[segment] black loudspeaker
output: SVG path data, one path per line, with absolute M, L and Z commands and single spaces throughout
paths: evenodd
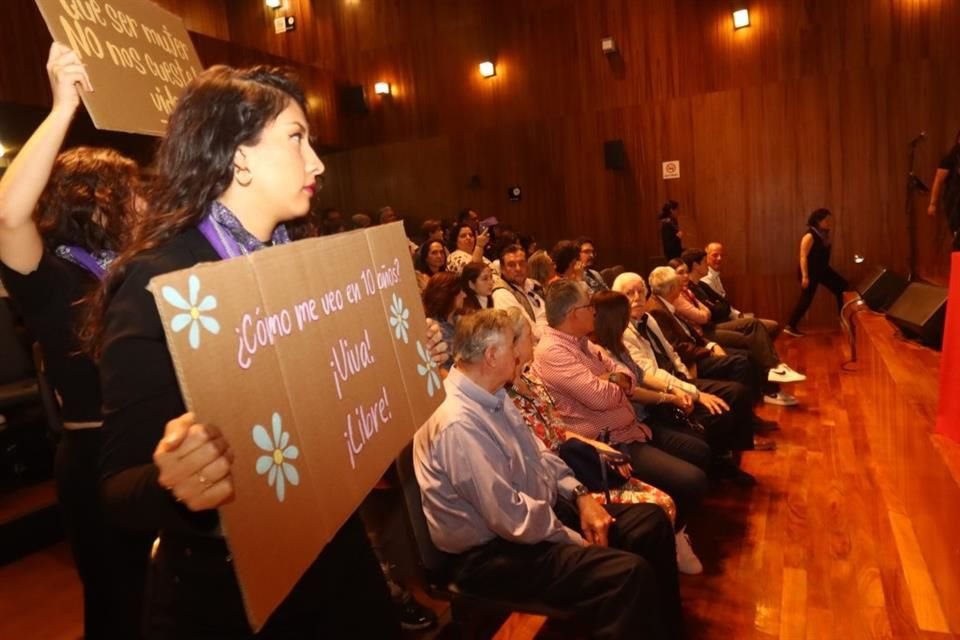
M 339 95 L 340 103 L 341 107 L 345 113 L 353 115 L 360 115 L 368 113 L 369 109 L 366 98 L 364 87 L 361 85 L 340 86 Z
M 906 289 L 908 282 L 906 278 L 881 266 L 877 266 L 857 285 L 856 289 L 866 304 L 874 311 L 885 311 Z
M 886 314 L 889 320 L 899 327 L 907 336 L 919 338 L 924 344 L 940 349 L 942 342 L 947 296 L 947 288 L 921 283 L 911 283 L 890 307 Z
M 605 168 L 609 170 L 622 170 L 626 169 L 626 153 L 624 144 L 622 140 L 617 139 L 615 140 L 609 140 L 604 142 L 604 156 Z

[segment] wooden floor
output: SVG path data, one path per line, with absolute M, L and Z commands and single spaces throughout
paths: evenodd
M 690 528 L 694 545 L 705 565 L 705 575 L 681 577 L 689 638 L 712 639 L 953 638 L 960 634 L 960 445 L 932 435 L 936 405 L 937 355 L 897 339 L 883 318 L 860 314 L 860 362 L 855 372 L 840 371 L 848 352 L 841 334 L 812 335 L 801 339 L 781 338 L 778 345 L 787 362 L 808 375 L 809 380 L 790 389 L 803 403 L 796 409 L 763 408 L 762 415 L 780 420 L 777 453 L 749 453 L 743 465 L 760 480 L 752 491 L 724 486 L 716 489 Z M 81 636 L 79 590 L 62 545 L 0 568 L 0 638 L 35 638 L 73 640 Z M 500 630 L 497 638 L 553 638 L 562 635 L 537 617 L 513 615 Z
M 705 566 L 704 575 L 680 577 L 690 639 L 856 639 L 860 638 L 941 639 L 960 637 L 960 445 L 932 434 L 936 410 L 938 355 L 899 339 L 884 317 L 861 313 L 859 319 L 859 362 L 851 373 L 840 370 L 849 353 L 840 333 L 780 339 L 777 346 L 788 363 L 807 374 L 808 381 L 788 389 L 801 400 L 800 408 L 764 408 L 761 413 L 780 422 L 777 453 L 748 453 L 743 466 L 759 479 L 753 490 L 719 487 L 690 527 L 693 543 Z M 500 640 L 559 637 L 538 617 L 513 614 L 497 635 Z

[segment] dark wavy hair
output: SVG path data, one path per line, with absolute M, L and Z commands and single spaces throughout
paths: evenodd
M 41 195 L 34 213 L 34 219 L 47 249 L 51 251 L 60 245 L 76 245 L 91 251 L 107 250 L 120 251 L 129 240 L 129 234 L 136 216 L 136 199 L 139 189 L 139 168 L 135 162 L 112 149 L 85 147 L 76 147 L 58 155 L 54 163 L 49 181 Z
M 831 211 L 825 208 L 818 208 L 812 212 L 808 218 L 807 225 L 810 227 L 819 228 L 819 223 L 832 215 Z
M 235 152 L 239 146 L 256 144 L 265 127 L 293 102 L 307 113 L 305 95 L 292 74 L 283 69 L 263 65 L 241 69 L 217 64 L 198 75 L 186 88 L 169 119 L 167 132 L 156 153 L 156 177 L 148 192 L 148 213 L 137 227 L 132 241 L 115 261 L 101 290 L 83 336 L 92 355 L 99 355 L 98 337 L 103 315 L 112 293 L 123 279 L 129 262 L 138 254 L 161 245 L 184 230 L 199 224 L 211 203 L 229 187 L 233 180 Z
M 562 240 L 555 245 L 551 251 L 550 255 L 555 265 L 557 274 L 561 275 L 567 272 L 573 263 L 579 259 L 580 249 L 580 245 L 576 242 L 569 240 Z
M 674 212 L 679 208 L 679 204 L 677 201 L 670 199 L 663 205 L 659 214 L 658 215 L 658 219 L 672 219 L 674 216 Z
M 445 271 L 432 275 L 422 293 L 422 298 L 426 317 L 445 321 L 455 307 L 456 299 L 462 288 L 459 275 L 452 272 Z
M 468 223 L 459 223 L 449 228 L 449 235 L 447 239 L 447 249 L 451 252 L 458 250 L 457 243 L 460 232 L 463 228 L 470 228 L 474 235 L 476 241 L 477 232 L 475 228 Z
M 708 254 L 702 249 L 694 248 L 684 249 L 679 259 L 687 266 L 688 270 L 692 270 L 694 263 L 702 263 Z
M 626 351 L 622 337 L 628 325 L 630 318 L 630 301 L 624 294 L 612 291 L 601 291 L 594 295 L 592 299 L 596 313 L 595 318 L 594 341 L 615 354 L 620 354 Z
M 477 294 L 475 290 L 468 285 L 475 283 L 485 270 L 490 270 L 489 266 L 482 262 L 472 262 L 465 265 L 460 275 L 460 280 L 465 296 L 462 309 L 466 312 L 472 312 L 480 310 L 482 308 Z
M 427 263 L 427 258 L 432 244 L 439 244 L 445 249 L 444 242 L 437 240 L 431 240 L 429 241 L 425 241 L 418 249 L 415 261 L 415 268 L 422 273 L 429 275 L 433 275 Z M 438 273 L 446 271 L 446 262 L 444 261 L 440 266 Z

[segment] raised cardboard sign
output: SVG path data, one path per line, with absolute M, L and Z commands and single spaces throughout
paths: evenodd
M 236 454 L 232 470 L 237 499 L 220 510 L 221 522 L 232 553 L 251 627 L 259 629 L 442 399 L 441 381 L 426 349 L 424 315 L 401 222 L 335 236 L 301 241 L 226 261 L 205 264 L 152 279 L 149 288 L 155 296 L 186 405 L 203 422 L 219 426 Z
M 184 86 L 197 75 L 203 68 L 181 19 L 147 0 L 35 0 L 53 38 L 74 50 L 86 66 L 94 91 L 81 95 L 94 123 L 98 128 L 160 136 L 165 133 L 167 120 Z

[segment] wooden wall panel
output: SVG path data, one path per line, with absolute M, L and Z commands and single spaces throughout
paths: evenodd
M 298 73 L 307 92 L 313 135 L 322 148 L 338 147 L 342 145 L 337 98 L 338 75 L 334 69 L 333 55 L 332 20 L 314 20 L 312 16 L 325 15 L 320 11 L 312 12 L 310 2 L 303 0 L 298 7 L 310 18 L 296 33 L 298 37 L 276 42 L 264 34 L 273 35 L 272 24 L 258 24 L 255 18 L 263 18 L 266 7 L 261 0 L 158 0 L 160 5 L 182 17 L 204 64 L 224 63 L 234 65 L 271 64 L 291 67 Z M 0 3 L 0 24 L 6 25 L 4 40 L 6 54 L 0 68 L 0 103 L 12 103 L 37 107 L 49 107 L 51 96 L 44 66 L 51 39 L 33 0 L 6 0 Z M 12 134 L 14 144 L 21 142 L 30 134 L 29 130 L 21 128 Z M 235 27 L 240 38 L 231 38 L 231 31 Z M 149 151 L 145 150 L 137 156 L 149 157 Z
M 660 250 L 655 213 L 667 198 L 677 199 L 688 246 L 722 238 L 730 253 L 727 277 L 741 306 L 782 318 L 796 294 L 795 253 L 805 217 L 818 205 L 837 212 L 835 264 L 855 282 L 865 268 L 852 265 L 854 253 L 904 271 L 909 253 L 904 195 L 908 140 L 924 129 L 929 137 L 917 147 L 916 172 L 927 182 L 960 125 L 960 86 L 953 76 L 959 60 L 960 4 L 954 0 L 757 0 L 750 3 L 752 27 L 734 32 L 728 0 L 286 0 L 283 11 L 298 18 L 295 32 L 273 35 L 272 12 L 259 0 L 159 0 L 184 18 L 206 61 L 294 63 L 306 80 L 321 145 L 341 151 L 324 156 L 329 172 L 317 206 L 335 205 L 350 213 L 392 203 L 416 222 L 427 217 L 448 217 L 467 204 L 539 236 L 543 245 L 584 232 L 595 236 L 603 264 L 622 263 L 638 269 Z M 0 20 L 10 28 L 4 41 L 17 64 L 0 67 L 0 101 L 44 105 L 49 99 L 44 76 L 19 70 L 42 67 L 48 40 L 32 0 L 0 2 Z M 931 279 L 945 278 L 947 237 L 944 221 L 925 217 L 926 198 L 915 200 L 920 274 Z M 338 110 L 337 87 L 359 83 L 368 90 L 369 113 L 349 115 Z M 621 138 L 627 149 L 628 169 L 617 173 L 603 168 L 602 143 Z M 830 300 L 820 299 L 811 314 L 815 324 L 832 323 Z M 487 56 L 498 62 L 498 76 L 481 80 L 476 65 Z M 600 52 L 600 37 L 613 35 L 622 53 L 612 60 Z M 661 162 L 680 159 L 681 179 L 662 181 Z M 373 97 L 374 81 L 391 81 L 396 94 L 386 100 Z M 523 201 L 510 204 L 505 189 L 515 183 L 524 189 Z
M 230 40 L 230 35 L 227 17 L 228 13 L 228 6 L 233 6 L 234 2 L 230 0 L 151 0 L 158 5 L 179 16 L 183 19 L 185 27 L 190 31 L 221 40 Z
M 795 277 L 797 245 L 807 214 L 822 205 L 836 212 L 835 265 L 855 283 L 867 267 L 852 264 L 854 253 L 904 271 L 907 264 L 907 216 L 904 210 L 907 142 L 923 128 L 930 134 L 917 148 L 916 169 L 926 182 L 960 124 L 960 88 L 950 77 L 960 55 L 954 40 L 960 29 L 960 3 L 943 0 L 760 0 L 750 3 L 752 27 L 733 32 L 728 0 L 456 0 L 367 0 L 357 3 L 332 3 L 344 79 L 371 87 L 377 76 L 393 74 L 401 90 L 390 105 L 373 104 L 369 115 L 352 118 L 343 135 L 347 151 L 328 158 L 346 187 L 320 196 L 348 211 L 367 205 L 372 184 L 378 201 L 389 198 L 414 218 L 446 216 L 468 204 L 536 234 L 544 244 L 586 232 L 596 237 L 603 264 L 622 263 L 638 268 L 660 250 L 655 213 L 667 198 L 678 199 L 688 246 L 721 238 L 730 253 L 727 277 L 741 305 L 768 316 L 784 318 L 798 291 Z M 946 274 L 944 222 L 922 216 L 928 202 L 921 196 L 915 201 L 921 275 L 936 280 Z M 622 138 L 628 155 L 628 170 L 614 173 L 603 168 L 602 142 Z M 814 324 L 833 324 L 832 304 L 823 296 L 810 314 Z M 498 77 L 480 80 L 475 66 L 484 55 L 496 55 Z M 600 37 L 614 35 L 622 54 L 612 61 L 600 53 Z M 662 181 L 661 161 L 681 160 L 681 180 Z M 504 189 L 515 182 L 524 188 L 523 203 L 508 203 Z M 474 173 L 482 178 L 479 190 L 464 187 Z M 376 150 L 390 148 L 389 163 Z

